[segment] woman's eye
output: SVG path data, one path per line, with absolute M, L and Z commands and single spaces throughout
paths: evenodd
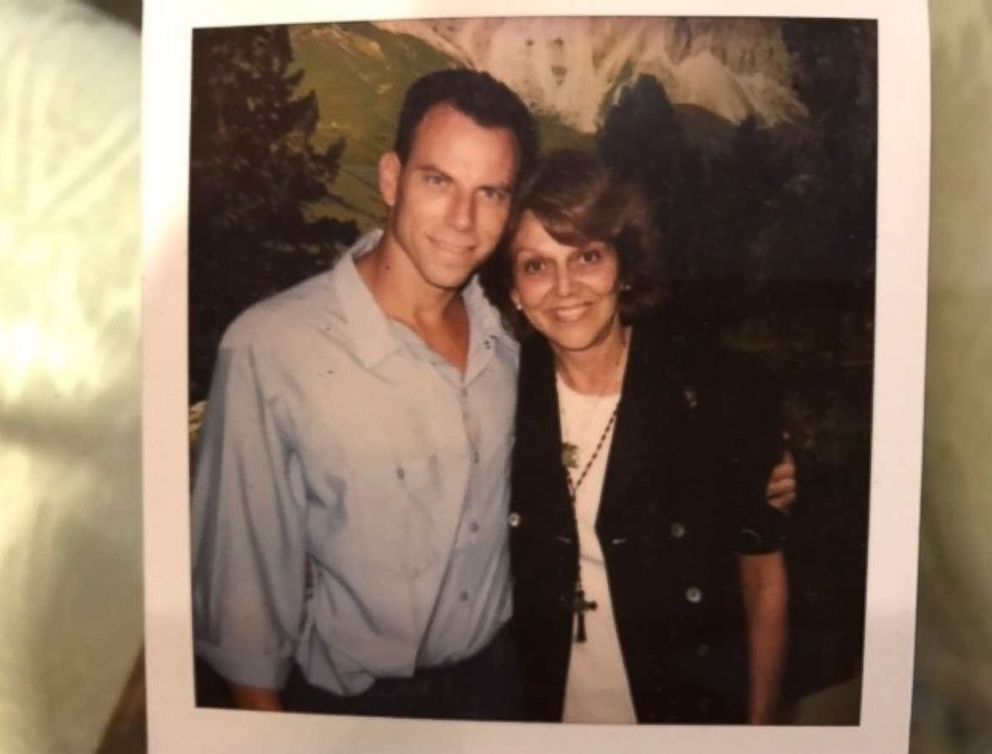
M 524 273 L 530 275 L 536 274 L 542 271 L 544 267 L 543 261 L 538 259 L 533 259 L 531 260 L 527 260 L 522 263 L 521 268 Z
M 599 261 L 602 257 L 602 253 L 599 249 L 593 248 L 589 248 L 582 251 L 580 255 L 580 260 L 585 264 L 593 264 Z

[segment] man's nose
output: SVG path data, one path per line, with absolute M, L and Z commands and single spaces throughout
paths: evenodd
M 469 231 L 474 227 L 475 221 L 475 204 L 473 196 L 459 191 L 452 199 L 449 209 L 449 221 L 452 226 L 458 230 L 463 231 Z

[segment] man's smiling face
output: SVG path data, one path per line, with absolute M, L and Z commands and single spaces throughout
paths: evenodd
M 459 289 L 495 248 L 506 225 L 517 164 L 515 138 L 509 129 L 483 127 L 448 104 L 441 103 L 431 108 L 417 127 L 409 155 L 404 163 L 394 151 L 384 155 L 379 165 L 380 189 L 390 212 L 386 240 L 398 245 L 423 282 L 435 289 L 450 290 Z

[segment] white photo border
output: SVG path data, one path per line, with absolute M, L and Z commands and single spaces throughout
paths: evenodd
M 928 20 L 925 0 L 749 0 L 614 0 L 607 14 L 596 0 L 545 0 L 537 14 L 528 0 L 469 3 L 461 0 L 367 0 L 345 8 L 315 0 L 146 0 L 144 14 L 144 148 L 143 157 L 144 383 L 143 412 L 146 657 L 150 752 L 240 752 L 473 752 L 596 752 L 618 747 L 630 752 L 736 752 L 801 751 L 809 754 L 906 751 L 908 747 L 915 617 L 924 377 L 930 117 Z M 415 18 L 543 16 L 748 16 L 876 19 L 878 23 L 879 101 L 876 327 L 867 592 L 861 723 L 852 727 L 606 726 L 411 721 L 196 708 L 193 690 L 188 489 L 187 364 L 187 276 L 186 253 L 192 29 L 197 27 Z

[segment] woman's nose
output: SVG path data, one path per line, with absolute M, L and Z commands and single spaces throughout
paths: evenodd
M 561 266 L 557 269 L 556 278 L 556 292 L 558 296 L 565 297 L 570 294 L 572 281 L 571 280 L 571 274 L 567 266 Z

